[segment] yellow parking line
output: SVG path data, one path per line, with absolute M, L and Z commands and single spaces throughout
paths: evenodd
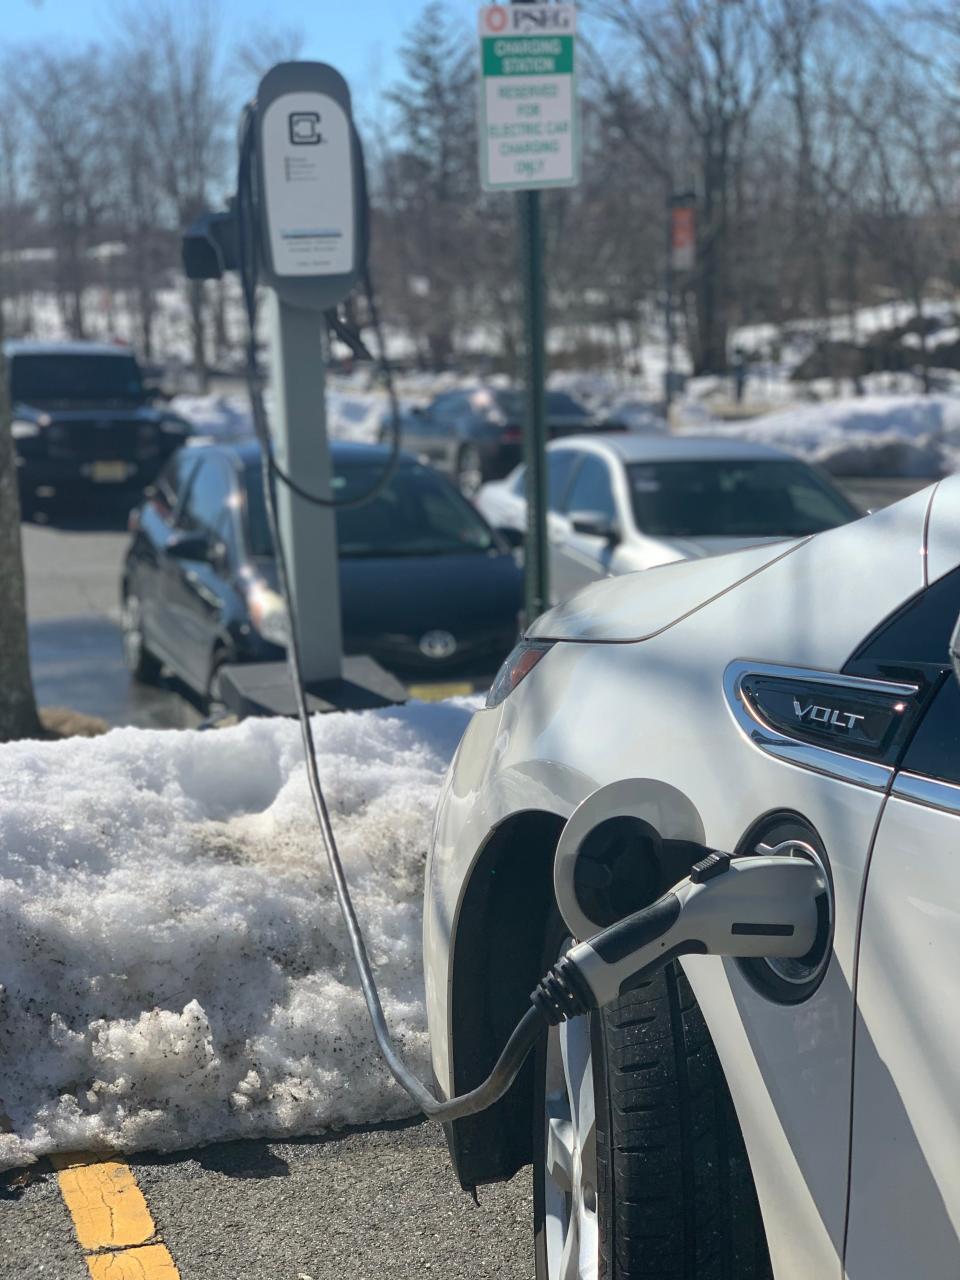
M 116 1157 L 105 1158 L 87 1154 L 50 1156 L 56 1170 L 61 1194 L 70 1213 L 93 1280 L 179 1280 L 179 1272 L 166 1246 L 156 1240 L 157 1230 L 142 1192 L 127 1164 Z

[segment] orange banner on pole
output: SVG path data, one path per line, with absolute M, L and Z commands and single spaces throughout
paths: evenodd
M 693 206 L 678 206 L 671 209 L 671 263 L 674 271 L 691 271 L 695 265 L 696 257 L 696 243 L 695 212 Z

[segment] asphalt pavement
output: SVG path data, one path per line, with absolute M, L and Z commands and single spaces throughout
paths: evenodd
M 452 1280 L 533 1280 L 530 1171 L 504 1185 L 480 1189 L 479 1206 L 461 1191 L 451 1171 L 442 1132 L 434 1125 L 413 1123 L 286 1143 L 240 1142 L 211 1146 L 178 1156 L 133 1158 L 130 1165 L 181 1280 L 422 1280 L 430 1275 Z M 49 1280 L 91 1280 L 53 1170 L 41 1168 L 25 1188 L 5 1191 L 0 1177 L 0 1280 L 37 1276 Z
M 154 689 L 132 683 L 124 667 L 119 624 L 119 584 L 124 553 L 129 540 L 122 511 L 113 511 L 97 519 L 71 519 L 52 513 L 42 522 L 24 522 L 22 529 L 32 672 L 40 706 L 68 708 L 105 719 L 109 725 L 132 725 L 155 728 L 190 728 L 201 722 L 202 715 L 180 683 L 167 679 Z

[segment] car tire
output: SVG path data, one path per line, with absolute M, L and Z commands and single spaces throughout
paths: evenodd
M 605 1011 L 553 1028 L 539 1045 L 535 1065 L 533 1157 L 536 1280 L 757 1280 L 771 1280 L 772 1271 L 750 1166 L 726 1081 L 701 1012 L 680 967 L 674 962 Z M 558 920 L 545 959 L 545 971 L 571 943 Z M 579 1265 L 564 1270 L 564 1248 L 579 1257 Z M 564 1189 L 568 1159 L 574 1170 L 569 1196 Z M 570 1096 L 579 1080 L 580 1106 L 573 1107 Z M 579 1229 L 577 1248 L 570 1237 L 571 1222 Z M 588 1133 L 591 1106 L 595 1133 Z
M 221 678 L 222 668 L 230 660 L 220 651 L 211 670 L 207 686 L 207 690 L 204 701 L 204 709 L 206 721 L 210 723 L 215 723 L 230 714 L 229 710 L 223 698 L 221 687 Z
M 127 591 L 124 595 L 121 608 L 121 626 L 124 661 L 131 676 L 141 684 L 156 684 L 160 679 L 162 663 L 147 646 L 143 636 L 142 605 L 135 592 Z
M 456 473 L 457 484 L 464 497 L 473 500 L 484 482 L 483 464 L 479 451 L 475 445 L 467 443 L 461 446 L 457 454 Z

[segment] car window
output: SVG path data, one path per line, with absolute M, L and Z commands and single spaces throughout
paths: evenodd
M 452 425 L 460 415 L 464 404 L 464 398 L 462 394 L 456 393 L 441 395 L 432 405 L 430 415 L 431 419 L 441 425 Z
M 911 666 L 919 665 L 946 668 L 949 664 L 950 640 L 960 612 L 960 567 L 940 578 L 911 599 L 869 637 L 851 659 L 845 670 L 857 671 L 861 663 Z
M 191 482 L 178 522 L 181 528 L 191 532 L 204 533 L 213 538 L 222 537 L 223 522 L 231 501 L 234 488 L 228 468 L 219 458 L 206 458 L 201 463 Z
M 635 520 L 640 531 L 659 537 L 786 537 L 812 534 L 857 519 L 859 513 L 843 495 L 806 464 L 788 459 L 694 459 L 628 464 L 627 471 Z
M 140 370 L 133 356 L 88 354 L 84 355 L 59 353 L 41 354 L 20 353 L 11 358 L 10 391 L 12 402 L 38 403 L 49 402 L 138 400 L 143 398 L 143 385 Z
M 419 465 L 404 465 L 397 471 L 385 490 L 361 507 L 341 509 L 336 516 L 339 553 L 344 557 L 389 557 L 488 552 L 495 546 L 490 528 L 472 506 L 446 480 L 430 468 Z M 246 474 L 248 536 L 253 555 L 270 556 L 271 544 L 259 468 L 249 468 Z M 382 474 L 383 463 L 378 459 L 367 462 L 345 462 L 336 465 L 333 488 L 336 498 L 343 499 L 362 494 L 371 489 Z
M 545 398 L 545 410 L 548 416 L 586 419 L 590 416 L 586 408 L 564 392 L 547 392 Z M 497 402 L 503 414 L 512 421 L 522 421 L 525 413 L 525 395 L 518 391 L 497 391 L 496 396 Z
M 564 496 L 573 471 L 582 455 L 573 450 L 548 450 L 547 455 L 548 508 L 553 511 L 561 511 Z M 526 499 L 526 467 L 520 467 L 509 487 L 510 492 L 522 499 Z
M 901 767 L 910 772 L 960 785 L 960 685 L 951 671 L 924 716 L 904 756 Z
M 596 512 L 605 516 L 612 520 L 616 518 L 616 510 L 609 468 L 601 458 L 593 454 L 586 454 L 563 505 L 566 512 Z
M 189 478 L 197 461 L 197 455 L 187 450 L 181 450 L 176 453 L 163 469 L 154 484 L 155 496 L 164 509 L 167 516 L 171 516 L 175 513 L 181 495 L 185 492 Z

